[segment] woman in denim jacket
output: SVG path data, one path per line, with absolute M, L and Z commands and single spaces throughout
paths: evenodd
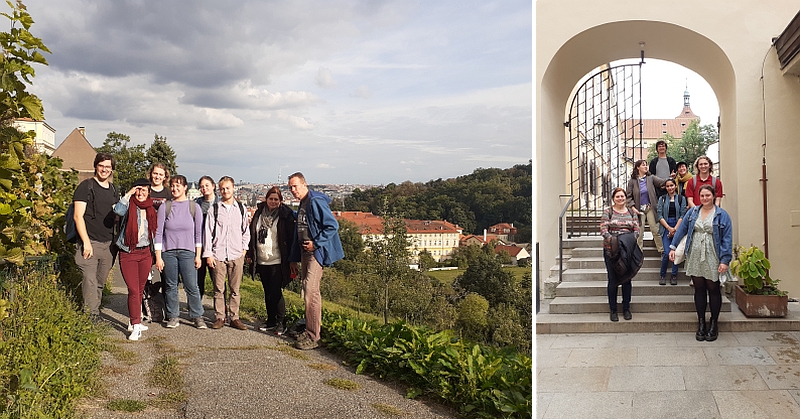
M 702 185 L 699 194 L 701 205 L 690 210 L 674 235 L 669 256 L 670 260 L 674 261 L 675 249 L 682 238 L 687 235 L 686 248 L 686 274 L 690 276 L 694 285 L 694 298 L 698 321 L 697 341 L 715 341 L 718 335 L 718 318 L 721 308 L 720 277 L 724 277 L 732 257 L 732 224 L 728 213 L 714 204 L 715 190 L 711 185 Z M 706 330 L 705 314 L 707 303 L 707 295 L 711 310 L 710 326 Z
M 122 217 L 121 228 L 116 244 L 120 250 L 120 269 L 128 290 L 129 329 L 131 333 L 127 339 L 134 341 L 139 339 L 143 331 L 148 329 L 141 322 L 141 314 L 143 290 L 151 269 L 152 259 L 150 246 L 154 238 L 157 225 L 157 217 L 153 200 L 149 195 L 150 182 L 146 179 L 138 179 L 134 183 L 132 188 L 114 205 L 113 212 Z
M 658 199 L 657 210 L 657 221 L 660 225 L 659 232 L 662 239 L 663 247 L 666 250 L 671 245 L 675 232 L 680 225 L 687 210 L 687 203 L 685 197 L 677 193 L 677 186 L 675 180 L 671 179 L 667 179 L 665 183 L 667 194 L 663 195 Z M 659 285 L 666 285 L 666 271 L 669 260 L 669 251 L 664 251 L 662 256 Z M 673 264 L 671 273 L 670 284 L 677 285 L 678 264 Z

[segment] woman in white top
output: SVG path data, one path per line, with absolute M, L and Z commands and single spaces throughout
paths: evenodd
M 284 334 L 286 330 L 284 321 L 285 313 L 285 304 L 281 289 L 291 281 L 292 263 L 289 262 L 290 248 L 293 239 L 296 220 L 296 215 L 289 207 L 282 202 L 283 198 L 279 188 L 274 186 L 265 194 L 265 201 L 259 204 L 250 224 L 250 244 L 247 255 L 253 277 L 258 273 L 264 289 L 267 317 L 265 323 L 259 330 L 280 335 Z

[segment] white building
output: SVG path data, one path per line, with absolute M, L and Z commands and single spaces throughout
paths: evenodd
M 29 118 L 22 118 L 14 121 L 13 126 L 22 132 L 35 131 L 35 140 L 34 145 L 39 153 L 50 155 L 55 151 L 55 134 L 56 130 L 43 121 L 35 121 Z

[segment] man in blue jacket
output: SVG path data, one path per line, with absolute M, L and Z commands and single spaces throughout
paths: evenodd
M 302 173 L 298 172 L 289 176 L 288 185 L 293 196 L 301 201 L 298 210 L 294 241 L 291 248 L 290 262 L 302 262 L 302 281 L 305 303 L 306 331 L 297 337 L 296 348 L 305 350 L 317 348 L 320 337 L 321 311 L 322 305 L 320 287 L 323 267 L 331 265 L 344 257 L 338 231 L 338 223 L 329 207 L 331 199 L 323 193 L 310 190 Z M 292 273 L 296 276 L 296 265 L 292 264 Z

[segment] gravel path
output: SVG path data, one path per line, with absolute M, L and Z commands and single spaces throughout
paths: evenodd
M 250 330 L 242 331 L 226 326 L 218 330 L 199 330 L 190 324 L 186 312 L 182 311 L 180 327 L 169 329 L 153 323 L 138 342 L 127 341 L 127 290 L 119 286 L 120 279 L 116 278 L 113 293 L 104 300 L 103 316 L 112 321 L 106 338 L 120 349 L 117 356 L 103 352 L 103 367 L 104 395 L 83 401 L 79 410 L 88 418 L 207 418 L 376 418 L 397 417 L 420 418 L 456 418 L 451 410 L 436 404 L 406 399 L 404 387 L 380 381 L 364 375 L 357 375 L 338 358 L 322 348 L 309 351 L 298 351 L 290 347 L 291 340 L 261 333 L 249 323 Z M 164 406 L 154 402 L 167 390 L 147 385 L 147 373 L 157 361 L 166 356 L 178 359 L 184 382 L 183 390 L 188 397 L 186 401 Z M 130 413 L 108 410 L 108 401 L 121 399 L 149 402 L 144 412 Z M 332 378 L 349 380 L 361 386 L 355 390 L 341 390 L 323 383 Z M 208 297 L 204 297 L 206 320 L 214 318 Z M 388 405 L 389 412 L 377 410 Z

